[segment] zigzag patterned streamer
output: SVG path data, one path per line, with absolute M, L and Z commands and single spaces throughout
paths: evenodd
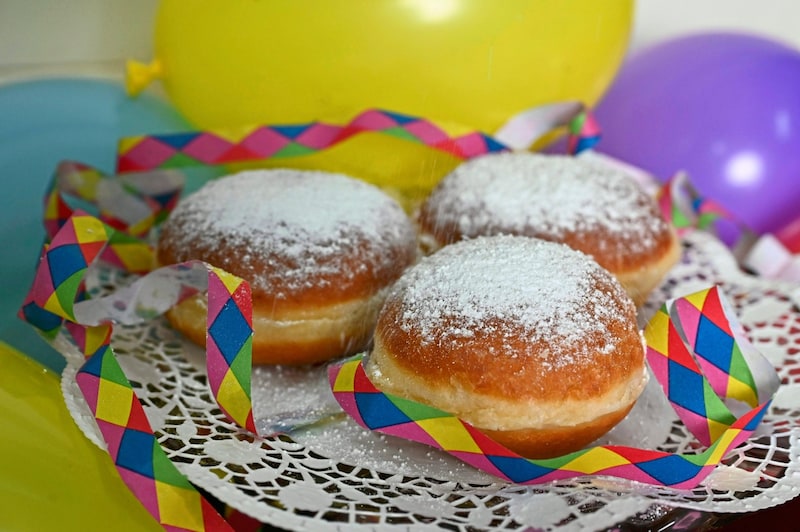
M 329 148 L 358 134 L 366 132 L 378 132 L 428 146 L 465 159 L 510 149 L 505 145 L 482 132 L 474 131 L 458 136 L 451 135 L 433 121 L 383 110 L 374 109 L 363 112 L 346 125 L 335 125 L 319 122 L 295 125 L 273 126 L 259 126 L 231 131 L 221 130 L 129 137 L 121 140 L 118 147 L 117 171 L 122 172 L 151 170 L 162 168 L 177 168 L 198 165 L 220 165 L 310 154 Z M 569 125 L 569 145 L 572 154 L 594 146 L 599 139 L 599 128 L 589 112 L 579 105 L 580 112 Z M 537 113 L 535 126 L 544 133 L 560 125 L 552 116 Z
M 378 132 L 421 144 L 450 153 L 460 158 L 467 158 L 491 152 L 503 151 L 507 148 L 487 135 L 476 131 L 454 137 L 432 122 L 420 118 L 379 110 L 369 110 L 360 114 L 346 125 L 335 125 L 319 122 L 278 126 L 258 126 L 236 130 L 199 131 L 174 134 L 141 136 L 124 138 L 119 142 L 117 166 L 119 172 L 150 170 L 160 168 L 174 168 L 198 165 L 217 165 L 305 155 L 329 148 L 355 135 L 365 132 Z
M 166 530 L 185 531 L 207 531 L 232 530 L 228 523 L 177 469 L 164 452 L 154 434 L 141 404 L 111 350 L 108 335 L 105 342 L 87 360 L 76 376 L 77 382 L 96 420 L 110 455 L 123 481 L 151 514 Z
M 329 376 L 334 396 L 345 411 L 357 422 L 368 429 L 424 443 L 443 450 L 480 469 L 509 481 L 525 484 L 534 484 L 592 474 L 614 476 L 641 482 L 689 490 L 698 485 L 720 462 L 727 452 L 747 439 L 763 417 L 777 388 L 777 377 L 773 368 L 758 377 L 768 383 L 765 389 L 770 392 L 768 399 L 736 418 L 716 395 L 698 365 L 688 363 L 684 342 L 675 342 L 670 334 L 674 329 L 671 320 L 675 318 L 688 325 L 695 316 L 684 316 L 683 302 L 701 299 L 710 303 L 702 315 L 718 317 L 713 301 L 719 295 L 715 288 L 704 292 L 703 296 L 694 295 L 669 302 L 647 327 L 648 358 L 654 373 L 678 412 L 691 409 L 696 418 L 705 421 L 687 426 L 700 440 L 712 437 L 706 450 L 698 454 L 677 454 L 620 446 L 597 446 L 552 459 L 533 460 L 522 457 L 495 442 L 474 427 L 450 414 L 409 400 L 381 392 L 369 380 L 364 371 L 361 356 L 330 368 Z M 698 328 L 694 344 L 699 345 L 714 339 L 706 336 L 707 330 Z M 743 368 L 736 367 L 736 381 L 744 375 Z M 723 407 L 729 416 L 715 414 Z M 715 420 L 704 415 L 712 410 Z M 756 369 L 763 370 L 767 367 L 762 364 Z M 736 330 L 735 324 L 726 329 Z
M 601 130 L 599 124 L 592 113 L 588 110 L 584 109 L 571 120 L 568 127 L 569 133 L 567 141 L 567 152 L 573 154 L 577 154 L 592 148 L 599 143 L 601 136 Z
M 257 432 L 254 419 L 251 397 L 252 353 L 252 338 L 253 334 L 251 293 L 249 283 L 220 269 L 211 266 L 208 279 L 208 309 L 206 347 L 207 369 L 210 387 L 218 405 L 231 420 L 253 433 Z
M 664 219 L 671 221 L 680 235 L 694 229 L 709 229 L 717 220 L 727 220 L 740 226 L 740 230 L 745 231 L 734 215 L 717 202 L 712 199 L 702 196 L 691 183 L 688 175 L 684 172 L 679 172 L 664 184 L 657 197 Z
M 585 105 L 578 101 L 566 101 L 544 105 L 523 111 L 513 116 L 494 133 L 494 138 L 514 150 L 528 150 L 546 134 L 560 127 L 567 127 L 567 153 L 576 154 L 592 148 L 599 142 L 601 133 L 599 125 L 593 115 Z
M 796 283 L 800 281 L 800 254 L 792 253 L 779 238 L 769 233 L 759 234 L 748 227 L 732 213 L 716 201 L 702 196 L 691 183 L 687 174 L 682 172 L 677 174 L 661 187 L 657 198 L 664 218 L 673 224 L 680 235 L 695 229 L 716 231 L 714 226 L 720 221 L 724 221 L 735 230 L 730 247 L 744 269 L 766 279 L 777 279 Z
M 665 304 L 651 321 L 645 332 L 648 362 L 667 396 L 681 419 L 702 444 L 708 445 L 720 437 L 736 416 L 720 398 L 737 399 L 753 408 L 766 398 L 771 399 L 780 383 L 776 373 L 769 362 L 759 354 L 745 336 L 729 305 L 716 286 Z
M 104 222 L 117 230 L 103 253 L 103 261 L 132 272 L 145 272 L 153 267 L 152 248 L 142 240 L 152 228 L 161 222 L 174 207 L 182 191 L 184 183 L 183 176 L 176 171 L 155 171 L 114 176 L 109 176 L 90 166 L 75 161 L 64 161 L 59 164 L 49 185 L 44 201 L 44 222 L 47 238 L 51 239 L 76 210 L 71 204 L 92 205 L 97 208 L 97 216 Z
M 138 323 L 161 313 L 180 301 L 206 289 L 209 293 L 207 360 L 210 386 L 222 409 L 233 422 L 255 433 L 250 396 L 252 313 L 249 285 L 242 280 L 199 261 L 192 261 L 155 270 L 119 292 L 97 299 L 80 299 L 85 273 L 113 237 L 114 229 L 89 214 L 75 212 L 63 225 L 43 252 L 32 288 L 20 311 L 20 317 L 41 330 L 50 339 L 64 326 L 88 359 L 78 374 L 78 382 L 91 409 L 122 478 L 157 520 L 168 530 L 230 530 L 225 521 L 171 463 L 157 441 L 132 388 L 115 359 L 110 342 L 113 323 Z
M 736 419 L 719 396 L 714 393 L 714 387 L 701 375 L 701 367 L 684 341 L 678 326 L 672 319 L 667 308 L 662 307 L 651 321 L 646 331 L 648 362 L 677 414 L 689 430 L 702 444 L 707 446 L 719 436 Z

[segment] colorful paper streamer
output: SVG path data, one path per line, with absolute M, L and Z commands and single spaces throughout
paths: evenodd
M 764 278 L 785 280 L 795 283 L 800 283 L 800 254 L 793 253 L 773 234 L 764 234 L 758 238 L 741 262 L 744 268 Z
M 363 368 L 363 356 L 358 356 L 329 369 L 329 376 L 334 396 L 342 407 L 354 420 L 367 429 L 427 444 L 445 451 L 473 466 L 508 481 L 524 484 L 535 484 L 587 475 L 608 475 L 646 483 L 685 489 L 694 488 L 719 464 L 727 452 L 747 439 L 763 417 L 779 384 L 775 370 L 753 350 L 738 333 L 740 327 L 721 298 L 718 288 L 714 287 L 689 296 L 667 302 L 646 328 L 648 362 L 670 401 L 689 429 L 708 448 L 697 454 L 679 454 L 621 446 L 596 446 L 553 459 L 533 460 L 522 457 L 499 444 L 468 423 L 446 412 L 400 397 L 383 393 L 370 382 Z M 725 397 L 742 398 L 755 405 L 741 416 L 734 416 L 714 389 L 725 389 Z M 757 365 L 758 377 L 764 382 L 760 391 L 742 352 Z
M 715 225 L 719 222 L 725 222 L 736 231 L 730 246 L 734 254 L 744 268 L 760 277 L 793 282 L 800 282 L 800 255 L 792 253 L 780 239 L 769 233 L 759 235 L 749 228 L 733 213 L 714 200 L 701 195 L 691 182 L 689 176 L 684 172 L 679 172 L 665 183 L 658 191 L 657 198 L 663 216 L 673 224 L 680 236 L 694 230 L 704 230 L 716 233 Z
M 584 109 L 569 122 L 569 134 L 567 138 L 567 152 L 573 154 L 578 154 L 586 150 L 592 149 L 600 140 L 601 136 L 601 129 L 593 114 L 588 109 Z
M 174 466 L 158 443 L 138 398 L 115 358 L 111 345 L 112 323 L 142 323 L 182 300 L 206 289 L 209 295 L 207 362 L 210 387 L 222 410 L 234 423 L 255 433 L 250 394 L 252 313 L 249 285 L 241 279 L 199 261 L 166 266 L 150 273 L 119 292 L 96 299 L 83 299 L 83 281 L 89 266 L 99 258 L 106 245 L 113 241 L 114 229 L 93 216 L 77 211 L 67 219 L 44 250 L 37 269 L 33 286 L 20 311 L 20 316 L 52 339 L 64 327 L 87 358 L 77 375 L 77 381 L 92 412 L 120 475 L 158 522 L 168 530 L 229 530 L 230 526 Z M 173 287 L 170 298 L 164 298 L 164 287 Z
M 680 235 L 695 229 L 705 230 L 710 228 L 719 220 L 736 221 L 735 217 L 720 204 L 712 199 L 702 196 L 691 183 L 688 174 L 680 171 L 667 181 L 659 191 L 657 199 L 664 217 L 671 222 Z
M 524 111 L 512 117 L 493 134 L 494 138 L 514 150 L 528 150 L 547 134 L 553 132 L 555 128 L 566 127 L 567 131 L 567 153 L 577 154 L 594 147 L 599 141 L 601 137 L 600 127 L 590 110 L 579 101 L 568 101 L 544 105 Z
M 249 286 L 241 280 L 197 260 L 152 271 L 152 248 L 144 237 L 170 212 L 182 190 L 182 180 L 173 172 L 153 171 L 193 165 L 223 164 L 293 156 L 321 151 L 362 132 L 380 132 L 467 158 L 510 148 L 479 131 L 453 137 L 429 120 L 370 109 L 342 127 L 318 122 L 294 126 L 264 126 L 238 132 L 196 132 L 128 138 L 120 141 L 117 176 L 110 176 L 81 163 L 64 162 L 57 170 L 45 201 L 45 224 L 48 237 L 31 291 L 19 313 L 51 340 L 64 328 L 88 357 L 77 379 L 123 479 L 156 519 L 168 529 L 227 530 L 229 526 L 171 464 L 159 446 L 133 390 L 116 361 L 110 342 L 113 323 L 136 323 L 154 317 L 189 296 L 207 290 L 209 298 L 207 357 L 209 384 L 217 404 L 233 423 L 255 433 L 250 391 L 252 329 Z M 712 414 L 692 418 L 705 420 L 704 431 L 710 437 L 720 435 L 704 453 L 686 456 L 620 447 L 600 447 L 546 461 L 528 461 L 499 447 L 475 429 L 439 411 L 380 393 L 370 386 L 357 359 L 336 368 L 331 376 L 335 394 L 365 425 L 377 423 L 380 430 L 437 445 L 471 463 L 518 483 L 542 482 L 586 474 L 608 474 L 677 487 L 695 486 L 721 459 L 727 449 L 748 437 L 768 406 L 767 400 L 740 417 L 726 414 L 712 398 L 703 404 Z M 599 140 L 599 129 L 591 114 L 580 106 L 545 109 L 531 124 L 543 131 L 566 124 L 570 132 L 569 145 L 573 152 L 589 149 Z M 88 266 L 101 259 L 127 271 L 147 274 L 129 286 L 101 299 L 86 299 L 83 283 Z M 704 389 L 704 398 L 721 383 L 752 402 L 753 392 L 746 376 L 730 370 L 728 380 L 713 378 Z M 667 390 L 674 404 L 696 407 L 679 388 Z M 693 199 L 691 205 L 698 220 L 715 209 Z M 174 288 L 166 300 L 154 294 L 166 286 Z M 96 207 L 96 217 L 79 210 L 86 205 Z M 672 358 L 657 351 L 670 362 L 660 364 L 672 371 Z M 386 424 L 387 415 L 398 423 Z M 678 362 L 679 373 L 687 366 Z
M 508 150 L 507 146 L 485 133 L 473 131 L 460 135 L 452 135 L 430 120 L 374 108 L 360 114 L 347 124 L 337 125 L 320 122 L 293 125 L 257 126 L 230 131 L 220 130 L 128 137 L 121 140 L 118 148 L 117 171 L 124 172 L 187 167 L 197 165 L 217 165 L 248 162 L 310 154 L 327 149 L 358 134 L 366 132 L 379 132 L 450 153 L 462 159 Z M 594 145 L 599 139 L 599 129 L 588 111 L 579 105 L 569 116 L 569 145 L 572 153 L 577 153 Z M 564 115 L 540 114 L 534 119 L 538 131 L 547 132 L 560 125 Z
M 163 221 L 176 204 L 184 186 L 183 174 L 172 171 L 154 171 L 114 176 L 108 175 L 93 167 L 74 161 L 63 161 L 57 167 L 44 197 L 44 225 L 47 239 L 51 239 L 77 209 L 95 207 L 98 218 L 117 230 L 103 253 L 103 260 L 127 271 L 138 273 L 149 271 L 153 266 L 152 248 L 145 238 L 151 229 Z

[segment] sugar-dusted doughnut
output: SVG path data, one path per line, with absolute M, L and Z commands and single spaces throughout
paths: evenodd
M 157 261 L 163 265 L 196 259 L 207 262 L 249 281 L 252 290 L 254 331 L 253 360 L 258 363 L 303 364 L 317 362 L 363 350 L 371 339 L 376 316 L 388 288 L 416 258 L 416 238 L 412 222 L 396 201 L 371 184 L 340 174 L 286 169 L 247 171 L 211 181 L 179 203 L 162 226 L 157 248 Z M 196 296 L 172 308 L 166 315 L 174 327 L 202 346 L 205 341 L 206 297 Z
M 604 434 L 625 416 L 647 383 L 643 341 L 636 320 L 636 307 L 616 279 L 588 256 L 562 244 L 521 236 L 492 236 L 465 240 L 445 247 L 409 268 L 391 290 L 378 318 L 373 346 L 365 366 L 369 379 L 382 391 L 420 402 L 454 414 L 521 455 L 534 458 L 553 457 L 577 450 Z
M 512 234 L 531 236 L 564 243 L 593 256 L 598 263 L 616 276 L 639 306 L 679 258 L 680 245 L 673 229 L 663 218 L 654 199 L 622 171 L 577 157 L 517 152 L 487 155 L 465 162 L 441 180 L 420 208 L 418 218 L 423 248 L 430 252 L 452 242 L 481 235 Z

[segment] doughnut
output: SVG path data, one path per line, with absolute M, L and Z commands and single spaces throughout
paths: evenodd
M 593 256 L 598 263 L 616 276 L 639 307 L 680 257 L 680 245 L 673 228 L 664 220 L 654 199 L 622 171 L 579 157 L 518 152 L 508 152 L 483 156 L 463 163 L 440 181 L 421 206 L 416 218 L 419 227 L 421 248 L 427 253 L 461 239 L 500 234 L 525 235 L 562 243 Z
M 587 255 L 561 244 L 524 236 L 500 235 L 470 239 L 448 245 L 409 268 L 391 289 L 378 318 L 373 345 L 363 366 L 369 379 L 381 391 L 441 409 L 460 418 L 518 454 L 531 458 L 550 458 L 578 450 L 603 435 L 626 416 L 648 381 L 643 338 L 637 326 L 636 307 L 614 276 Z
M 362 351 L 368 346 L 380 306 L 389 287 L 418 256 L 414 224 L 398 203 L 373 185 L 344 175 L 310 170 L 274 169 L 246 171 L 211 181 L 181 201 L 162 225 L 157 244 L 156 259 L 160 266 L 198 259 L 245 279 L 250 284 L 253 304 L 253 362 L 260 364 L 311 364 Z M 207 302 L 206 295 L 197 295 L 174 306 L 166 315 L 172 326 L 198 345 L 205 345 Z

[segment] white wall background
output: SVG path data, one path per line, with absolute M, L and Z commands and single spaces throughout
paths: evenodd
M 5 70 L 50 67 L 58 69 L 68 66 L 78 68 L 89 63 L 111 63 L 134 57 L 150 58 L 152 47 L 152 29 L 158 0 L 0 0 L 0 66 Z
M 631 45 L 632 50 L 653 43 L 688 33 L 724 30 L 746 31 L 769 37 L 800 49 L 800 32 L 797 27 L 800 22 L 800 2 L 793 0 L 638 0 Z
M 0 0 L 0 77 L 25 77 L 40 73 L 77 74 L 95 71 L 117 71 L 124 60 L 130 58 L 149 60 L 152 55 L 153 26 L 158 0 Z M 729 30 L 749 31 L 779 40 L 800 49 L 800 1 L 789 0 L 638 0 L 630 50 L 679 35 L 698 31 Z M 617 0 L 597 0 L 612 2 Z

